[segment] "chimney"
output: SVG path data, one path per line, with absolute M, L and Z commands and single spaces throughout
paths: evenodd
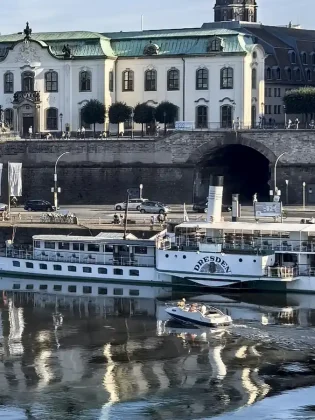
M 221 221 L 222 209 L 223 190 L 223 186 L 224 176 L 215 176 L 211 175 L 209 185 L 208 203 L 207 214 L 207 223 L 216 223 Z

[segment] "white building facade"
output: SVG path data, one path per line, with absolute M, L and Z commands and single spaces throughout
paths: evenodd
M 2 120 L 6 128 L 22 135 L 27 135 L 31 126 L 34 135 L 40 136 L 48 132 L 57 134 L 63 131 L 76 131 L 84 125 L 87 130 L 92 129 L 81 119 L 81 109 L 89 99 L 97 99 L 107 107 L 120 100 L 133 108 L 140 102 L 155 106 L 164 101 L 170 101 L 178 107 L 177 120 L 186 122 L 199 129 L 231 128 L 236 121 L 240 126 L 249 127 L 258 125 L 265 92 L 264 79 L 265 55 L 262 47 L 254 43 L 253 37 L 230 29 L 205 29 L 148 31 L 125 33 L 100 34 L 88 32 L 42 33 L 32 34 L 27 24 L 24 34 L 0 35 L 0 104 L 2 108 Z M 112 130 L 107 118 L 104 123 L 96 126 L 97 131 Z

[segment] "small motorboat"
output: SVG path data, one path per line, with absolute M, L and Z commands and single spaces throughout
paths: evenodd
M 182 301 L 176 306 L 167 306 L 165 310 L 172 318 L 186 323 L 211 327 L 227 326 L 232 324 L 232 318 L 224 313 L 220 310 L 214 307 L 201 303 L 195 303 L 187 304 Z

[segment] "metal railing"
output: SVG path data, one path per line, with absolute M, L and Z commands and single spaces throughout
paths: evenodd
M 278 266 L 280 267 L 268 267 L 266 270 L 266 276 L 270 278 L 291 278 L 299 276 L 299 271 L 298 267 L 297 267 Z

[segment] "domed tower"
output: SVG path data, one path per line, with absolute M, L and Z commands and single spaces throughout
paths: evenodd
M 257 4 L 256 0 L 217 0 L 214 8 L 215 22 L 226 21 L 238 21 L 257 22 Z

